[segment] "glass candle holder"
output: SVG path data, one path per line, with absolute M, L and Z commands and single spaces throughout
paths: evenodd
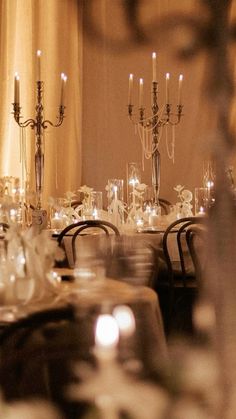
M 124 222 L 124 212 L 123 191 L 123 179 L 109 179 L 107 188 L 108 190 L 107 196 L 108 200 L 108 213 L 110 221 L 117 226 L 122 223 Z
M 92 200 L 91 198 L 92 204 L 92 215 L 93 219 L 100 219 L 102 214 L 103 206 L 103 196 L 101 191 L 93 191 L 92 194 Z
M 204 215 L 207 213 L 209 206 L 209 191 L 207 187 L 199 187 L 195 188 L 195 216 Z
M 141 173 L 139 164 L 135 162 L 131 162 L 127 164 L 127 202 L 129 207 L 135 199 L 134 192 L 137 185 L 141 183 Z

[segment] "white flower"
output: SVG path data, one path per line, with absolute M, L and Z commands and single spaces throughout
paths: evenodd
M 140 183 L 136 185 L 136 190 L 141 191 L 145 191 L 145 190 L 147 187 L 147 185 L 143 183 Z
M 191 202 L 193 197 L 193 195 L 191 191 L 184 189 L 183 191 L 182 189 L 181 196 L 184 202 Z
M 76 194 L 74 192 L 68 191 L 65 193 L 66 198 L 69 200 L 70 200 L 74 197 L 76 197 Z
M 178 185 L 173 188 L 173 189 L 178 192 L 178 193 L 184 189 L 184 186 Z
M 88 194 L 90 195 L 93 190 L 93 188 L 86 186 L 88 185 L 85 185 L 81 186 L 78 190 L 78 192 L 84 193 L 85 195 Z

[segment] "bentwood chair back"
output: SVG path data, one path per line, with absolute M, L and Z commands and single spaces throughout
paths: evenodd
M 163 251 L 163 267 L 159 271 L 158 277 L 156 283 L 156 289 L 160 292 L 165 289 L 167 296 L 167 304 L 168 308 L 166 316 L 167 320 L 167 324 L 169 324 L 177 306 L 185 299 L 195 298 L 198 286 L 194 265 L 191 255 L 188 249 L 186 234 L 189 228 L 193 225 L 203 224 L 203 217 L 186 217 L 174 221 L 169 225 L 164 233 L 162 245 Z M 177 249 L 175 260 L 172 258 L 173 248 Z
M 195 270 L 196 277 L 198 282 L 201 283 L 204 270 L 205 263 L 206 261 L 204 256 L 204 252 L 206 240 L 206 228 L 203 227 L 205 226 L 199 225 L 193 225 L 188 228 L 188 229 L 186 233 L 186 239 L 189 251 L 190 254 L 192 259 Z
M 65 242 L 66 236 L 69 240 L 70 245 L 69 246 L 70 249 L 68 250 L 72 255 L 72 259 L 74 259 L 70 262 L 70 266 L 74 264 L 76 259 L 76 241 L 78 236 L 97 235 L 97 233 L 101 233 L 108 238 L 112 235 L 117 237 L 121 236 L 120 235 L 118 228 L 113 224 L 107 221 L 103 220 L 83 220 L 85 221 L 80 221 L 76 223 L 71 224 L 63 229 L 59 235 L 57 240 L 60 247 L 65 248 Z M 67 257 L 67 265 L 69 263 Z

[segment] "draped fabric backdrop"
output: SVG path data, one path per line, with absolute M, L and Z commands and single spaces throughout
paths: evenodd
M 44 117 L 56 123 L 60 98 L 61 81 L 60 77 L 61 71 L 68 75 L 65 98 L 66 116 L 61 128 L 48 127 L 45 131 L 45 183 L 44 199 L 46 202 L 48 196 L 62 196 L 67 190 L 75 190 L 80 186 L 81 178 L 81 91 L 82 69 L 82 48 L 81 21 L 76 0 L 1 0 L 0 67 L 0 87 L 1 91 L 0 112 L 0 176 L 13 176 L 22 177 L 22 166 L 20 162 L 20 150 L 19 145 L 20 131 L 12 115 L 12 108 L 14 84 L 14 75 L 17 70 L 20 76 L 20 104 L 22 108 L 22 120 L 35 116 L 36 80 L 36 52 L 39 48 L 42 52 L 41 72 L 44 83 Z M 29 127 L 24 130 L 26 135 L 27 153 L 27 171 L 30 175 L 32 185 L 34 189 L 34 161 L 35 143 L 33 130 Z

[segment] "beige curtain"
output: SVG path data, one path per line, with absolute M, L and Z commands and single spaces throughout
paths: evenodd
M 26 143 L 27 167 L 23 174 L 19 147 L 20 130 L 13 118 L 12 111 L 14 80 L 14 73 L 18 72 L 20 76 L 20 104 L 22 108 L 22 121 L 29 118 L 35 117 L 36 83 L 36 52 L 39 48 L 42 52 L 41 72 L 44 83 L 44 117 L 56 123 L 57 119 L 61 84 L 60 73 L 64 72 L 68 77 L 65 96 L 66 116 L 62 126 L 58 128 L 48 127 L 44 134 L 45 152 L 44 200 L 45 205 L 49 196 L 62 196 L 68 190 L 76 190 L 80 186 L 81 174 L 81 103 L 82 51 L 81 18 L 76 0 L 1 0 L 0 5 L 1 10 L 0 57 L 0 88 L 1 92 L 0 111 L 0 176 L 30 177 L 32 188 L 34 188 L 34 162 L 35 142 L 33 130 L 29 127 L 24 129 L 24 134 Z

